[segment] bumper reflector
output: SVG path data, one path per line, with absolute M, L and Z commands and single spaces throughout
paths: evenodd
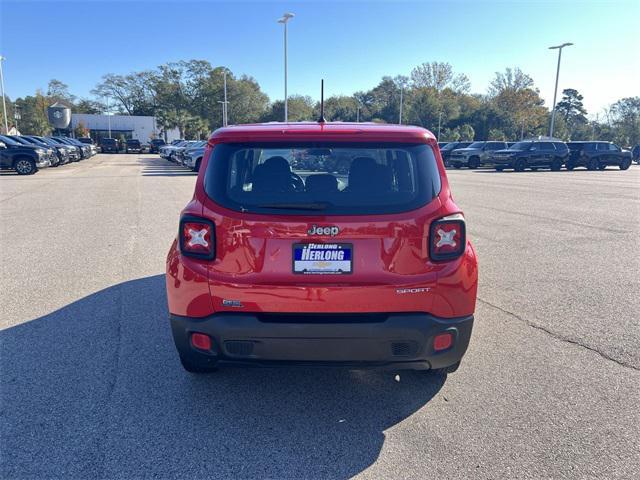
M 435 336 L 434 341 L 434 349 L 436 352 L 440 351 L 445 350 L 451 347 L 453 342 L 453 337 L 451 333 L 438 334 L 440 335 Z
M 191 343 L 194 348 L 202 350 L 207 350 L 207 351 L 211 350 L 211 339 L 208 335 L 200 333 L 192 333 L 191 338 Z

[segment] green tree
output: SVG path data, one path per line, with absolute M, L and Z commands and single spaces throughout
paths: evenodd
M 299 95 L 293 95 L 288 97 L 288 119 L 290 122 L 301 121 L 313 121 L 317 119 L 314 116 L 314 103 L 311 97 Z M 263 118 L 264 121 L 284 121 L 284 101 L 278 100 L 273 102 L 269 109 L 266 113 Z
M 324 103 L 324 111 L 325 117 L 328 121 L 332 121 L 355 122 L 357 117 L 358 102 L 357 99 L 351 96 L 333 96 L 326 99 Z M 319 103 L 316 107 L 317 113 L 319 116 Z
M 89 130 L 84 123 L 84 122 L 80 121 L 77 125 L 74 130 L 74 134 L 76 138 L 83 137 L 87 137 L 89 134 Z
M 640 96 L 623 98 L 614 103 L 609 110 L 609 114 L 611 125 L 615 131 L 614 136 L 614 141 L 624 146 L 632 146 L 640 143 Z
M 397 84 L 392 77 L 387 76 L 382 78 L 380 83 L 361 98 L 362 103 L 366 106 L 372 120 L 378 119 L 388 123 L 398 123 L 399 119 L 400 91 L 400 85 Z M 408 110 L 409 102 L 405 94 L 405 109 Z
M 489 93 L 487 101 L 491 108 L 487 113 L 493 113 L 491 121 L 485 124 L 486 138 L 490 136 L 491 130 L 498 130 L 508 139 L 518 139 L 539 132 L 546 127 L 548 120 L 548 111 L 544 106 L 544 102 L 530 77 L 517 68 L 513 69 L 507 68 L 504 73 L 497 72 L 489 87 Z
M 185 125 L 185 138 L 194 139 L 199 140 L 207 137 L 210 132 L 209 123 L 207 120 L 200 117 L 193 116 L 187 121 Z
M 18 107 L 21 113 L 21 118 L 19 126 L 21 133 L 35 135 L 49 135 L 52 129 L 48 121 L 47 112 L 47 108 L 50 104 L 49 99 L 38 90 L 34 96 L 29 96 L 22 98 L 16 99 L 15 105 Z
M 269 103 L 269 97 L 263 92 L 262 92 L 258 83 L 254 78 L 244 75 L 237 79 L 234 77 L 228 84 L 228 99 L 229 103 L 228 110 L 228 119 L 230 124 L 240 124 L 257 122 L 266 113 Z
M 506 141 L 507 137 L 504 132 L 498 129 L 491 129 L 488 135 L 487 140 L 502 141 Z
M 433 61 L 421 64 L 415 67 L 411 73 L 411 79 L 413 86 L 420 88 L 432 88 L 439 92 L 447 88 L 458 93 L 467 93 L 470 89 L 470 82 L 467 76 L 463 74 L 455 74 L 452 67 L 449 63 Z
M 458 126 L 459 132 L 459 140 L 462 141 L 473 141 L 475 136 L 475 132 L 472 126 L 468 124 L 464 124 L 459 127 Z
M 517 67 L 515 68 L 506 68 L 504 72 L 496 72 L 494 78 L 490 83 L 488 93 L 490 97 L 494 97 L 505 91 L 518 91 L 528 89 L 532 89 L 534 85 L 532 78 Z
M 451 128 L 445 128 L 442 132 L 441 136 L 438 140 L 450 142 L 460 141 L 460 133 L 459 128 L 449 129 Z
M 88 99 L 82 99 L 77 101 L 73 108 L 73 113 L 94 114 L 102 114 L 105 110 L 105 106 L 101 103 L 97 101 Z
M 575 130 L 581 126 L 586 125 L 588 121 L 586 117 L 587 112 L 582 102 L 583 97 L 576 89 L 564 89 L 562 99 L 556 106 L 556 111 L 558 115 L 562 116 L 566 125 L 567 133 L 567 139 L 572 139 Z
M 47 95 L 52 104 L 56 102 L 60 102 L 65 104 L 70 107 L 72 106 L 74 102 L 76 97 L 70 93 L 68 85 L 56 79 L 49 80 L 47 91 Z

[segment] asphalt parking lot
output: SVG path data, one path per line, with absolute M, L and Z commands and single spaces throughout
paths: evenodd
M 498 173 L 487 170 L 448 172 L 456 200 L 465 210 L 469 231 L 480 258 L 480 287 L 473 341 L 459 371 L 445 379 L 416 373 L 353 372 L 341 370 L 223 370 L 211 376 L 191 376 L 181 369 L 170 335 L 164 288 L 164 258 L 177 228 L 179 212 L 192 195 L 195 175 L 154 155 L 102 155 L 59 169 L 45 169 L 33 177 L 0 174 L 0 204 L 2 255 L 0 334 L 1 478 L 350 478 L 638 478 L 640 467 L 640 166 L 634 165 L 628 170 Z

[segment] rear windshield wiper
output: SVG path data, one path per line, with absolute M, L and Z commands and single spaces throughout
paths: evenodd
M 286 209 L 295 210 L 324 210 L 332 206 L 332 204 L 328 202 L 314 202 L 312 203 L 276 203 L 257 205 L 256 206 L 260 208 Z

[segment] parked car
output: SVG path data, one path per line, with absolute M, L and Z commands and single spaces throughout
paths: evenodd
M 56 167 L 64 163 L 68 163 L 68 159 L 64 162 L 61 163 L 61 161 L 57 153 L 54 148 L 44 144 L 42 145 L 34 145 L 45 149 L 47 153 L 47 157 L 49 160 L 51 167 Z M 29 141 L 23 137 L 18 135 L 4 135 L 8 138 L 23 145 L 33 147 L 34 143 Z
M 430 370 L 445 374 L 456 370 L 467 348 L 473 325 L 477 286 L 477 257 L 467 237 L 463 214 L 453 200 L 447 177 L 435 152 L 437 145 L 433 134 L 419 127 L 357 124 L 306 123 L 287 130 L 280 124 L 238 125 L 215 131 L 208 142 L 216 145 L 202 165 L 194 196 L 182 212 L 177 237 L 170 249 L 166 264 L 166 284 L 172 332 L 182 365 L 190 372 L 206 372 L 227 364 L 252 365 L 326 365 Z M 291 169 L 295 158 L 306 158 L 306 170 Z
M 187 161 L 190 157 L 190 153 L 193 149 L 197 149 L 204 146 L 207 143 L 204 141 L 188 141 L 187 144 L 175 150 L 173 154 L 174 160 L 181 165 L 186 166 Z
M 142 146 L 139 140 L 135 139 L 128 139 L 126 142 L 125 149 L 125 153 L 141 153 L 142 151 Z
M 50 141 L 62 145 L 66 145 L 74 149 L 78 156 L 78 160 L 81 160 L 87 158 L 85 150 L 81 147 L 71 142 L 67 141 L 67 139 L 63 137 L 45 137 Z
M 119 141 L 114 138 L 102 138 L 100 141 L 101 153 L 118 153 L 120 149 Z
M 28 175 L 36 173 L 38 169 L 50 166 L 50 160 L 46 149 L 41 147 L 25 145 L 5 136 L 0 135 L 0 169 L 6 170 L 9 169 L 15 170 L 19 175 Z
M 496 141 L 478 141 L 472 143 L 467 147 L 454 149 L 449 156 L 449 163 L 455 168 L 460 168 L 466 166 L 471 169 L 490 163 L 492 155 L 495 151 L 507 148 L 506 142 Z
M 569 156 L 569 151 L 566 144 L 562 141 L 550 139 L 537 139 L 518 142 L 506 149 L 496 151 L 493 155 L 492 161 L 497 171 L 501 171 L 508 168 L 520 172 L 528 168 L 535 171 L 539 168 L 549 168 L 554 171 L 559 171 L 567 160 Z
M 203 156 L 207 145 L 206 140 L 193 147 L 185 150 L 183 154 L 183 165 L 195 172 L 199 171 Z
M 187 144 L 187 140 L 182 140 L 175 143 L 161 147 L 159 152 L 161 157 L 170 161 L 174 161 L 173 156 L 174 152 L 178 149 Z
M 637 162 L 636 163 L 640 164 L 640 144 L 638 144 L 634 146 L 631 151 L 632 153 L 632 159 Z
M 441 155 L 446 167 L 448 166 L 448 162 L 451 154 L 455 149 L 459 149 L 466 148 L 474 142 L 450 142 L 440 149 Z
M 90 146 L 91 150 L 92 156 L 97 154 L 98 153 L 98 149 L 96 145 L 93 140 L 89 137 L 79 137 L 77 140 L 81 142 Z
M 166 143 L 163 139 L 157 139 L 151 139 L 149 143 L 149 152 L 152 153 L 159 153 L 159 148 L 167 144 Z
M 600 141 L 585 141 L 583 142 L 569 142 L 570 157 L 566 164 L 567 170 L 572 170 L 577 167 L 585 167 L 589 170 L 603 170 L 609 165 L 617 166 L 622 170 L 628 169 L 632 162 L 632 154 L 630 151 L 621 149 L 619 146 L 610 142 Z
M 24 142 L 28 142 L 29 144 L 45 148 L 52 148 L 57 157 L 58 161 L 58 166 L 66 164 L 71 162 L 70 154 L 69 149 L 65 146 L 61 146 L 51 145 L 35 137 L 27 135 L 21 135 L 19 138 Z
M 28 136 L 28 137 L 38 141 L 44 143 L 49 146 L 56 148 L 61 148 L 67 150 L 68 157 L 70 162 L 79 161 L 80 159 L 80 153 L 78 149 L 74 146 L 68 145 L 60 142 L 56 142 L 51 139 L 52 138 L 40 136 Z
M 90 146 L 81 142 L 76 139 L 68 137 L 63 137 L 57 136 L 59 137 L 51 137 L 52 139 L 77 148 L 79 152 L 82 159 L 86 159 L 92 157 L 92 151 Z

